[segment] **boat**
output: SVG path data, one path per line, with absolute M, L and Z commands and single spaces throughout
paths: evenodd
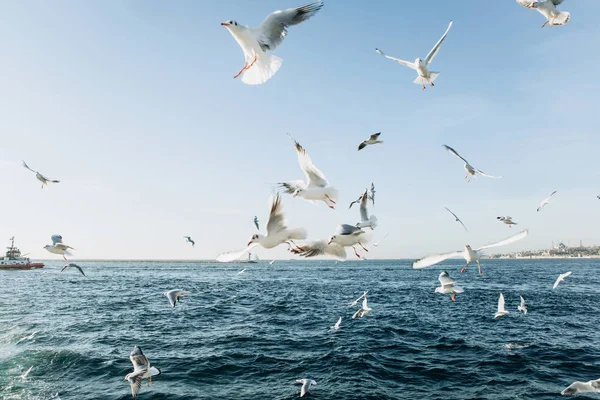
M 247 260 L 239 261 L 242 263 L 257 263 L 259 260 L 258 256 L 256 254 L 253 260 L 252 258 L 252 254 L 250 253 L 248 254 L 248 258 Z
M 44 268 L 44 264 L 42 263 L 31 262 L 30 258 L 26 257 L 25 255 L 21 255 L 20 251 L 14 244 L 14 236 L 10 239 L 12 245 L 6 248 L 8 249 L 4 258 L 0 259 L 0 270 L 24 270 Z

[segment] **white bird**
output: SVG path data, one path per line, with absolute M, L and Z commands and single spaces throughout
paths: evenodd
M 518 311 L 522 311 L 525 314 L 527 314 L 527 309 L 524 298 L 521 295 L 520 297 L 520 301 L 521 301 L 519 306 L 518 307 Z
M 290 136 L 290 138 L 294 144 L 297 152 L 298 160 L 299 164 L 307 179 L 306 183 L 301 180 L 291 181 L 279 183 L 280 187 L 285 188 L 284 193 L 291 194 L 295 197 L 298 196 L 310 202 L 322 201 L 333 210 L 338 196 L 338 192 L 336 188 L 330 185 L 326 177 L 313 163 L 310 157 L 302 146 Z
M 259 221 L 257 216 L 255 216 L 254 218 L 254 222 L 253 220 L 255 226 L 258 231 L 260 231 L 259 225 Z
M 512 217 L 508 216 L 500 216 L 496 218 L 503 223 L 509 225 L 509 226 L 511 229 L 512 225 L 517 225 L 517 223 L 513 221 L 512 222 Z
M 245 272 L 247 268 L 244 268 L 238 272 L 237 275 L 239 275 L 245 273 Z
M 367 205 L 369 198 L 367 189 L 365 189 L 360 201 L 360 215 L 361 221 L 355 225 L 359 228 L 365 228 L 369 227 L 373 230 L 377 227 L 378 223 L 378 218 L 374 215 L 369 215 Z
M 25 379 L 31 371 L 33 367 L 32 365 L 31 367 L 28 368 L 30 369 L 28 369 L 22 374 L 20 376 L 21 379 Z
M 136 399 L 142 383 L 142 379 L 148 379 L 148 386 L 151 384 L 153 376 L 157 376 L 161 374 L 161 370 L 150 365 L 148 358 L 144 355 L 140 347 L 135 346 L 130 354 L 130 359 L 134 368 L 134 371 L 126 375 L 124 379 L 130 383 L 133 399 Z
M 331 330 L 335 330 L 335 331 L 339 330 L 341 323 L 342 319 L 341 315 L 337 321 L 334 326 L 331 327 Z
M 15 343 L 18 344 L 23 341 L 28 340 L 32 340 L 39 331 L 34 331 L 33 333 L 20 339 Z
M 449 209 L 446 206 L 445 208 L 446 210 L 451 213 L 454 217 L 456 222 L 458 222 L 462 225 L 466 232 L 467 231 L 468 233 L 468 230 L 464 224 L 455 213 L 454 213 Z
M 498 318 L 508 314 L 510 313 L 505 309 L 505 303 L 503 294 L 501 293 L 499 297 L 498 304 L 498 309 L 494 317 L 494 318 Z
M 364 148 L 368 145 L 381 144 L 384 142 L 377 139 L 380 137 L 381 132 L 379 132 L 371 135 L 370 134 L 370 138 L 360 143 L 358 147 L 358 151 L 362 150 Z
M 163 293 L 164 296 L 166 296 L 169 302 L 173 308 L 174 308 L 179 300 L 180 302 L 182 298 L 186 298 L 190 294 L 182 289 L 174 289 Z
M 368 306 L 367 299 L 366 295 L 365 295 L 360 309 L 356 311 L 352 317 L 352 319 L 354 319 L 358 317 L 362 318 L 363 317 L 367 314 L 373 310 Z
M 600 379 L 592 380 L 585 382 L 576 381 L 571 384 L 561 392 L 561 395 L 566 396 L 589 392 L 598 393 L 600 392 Z
M 455 283 L 446 271 L 442 271 L 439 276 L 438 279 L 441 285 L 434 290 L 434 293 L 451 294 L 451 300 L 455 302 L 455 293 L 462 293 L 465 291 L 461 287 L 455 286 Z
M 300 379 L 296 380 L 297 385 L 298 384 L 302 384 L 300 396 L 301 397 L 305 396 L 310 390 L 312 385 L 313 386 L 317 386 L 317 382 L 313 380 L 305 379 Z
M 84 272 L 81 267 L 76 264 L 72 263 L 68 263 L 70 264 L 66 264 L 61 270 L 61 272 L 68 268 L 74 268 L 78 270 L 84 276 L 86 276 Z
M 319 11 L 324 5 L 322 0 L 296 8 L 276 11 L 272 13 L 256 28 L 252 28 L 240 24 L 232 19 L 220 24 L 226 27 L 243 50 L 245 59 L 245 66 L 234 76 L 234 80 L 243 73 L 242 82 L 251 85 L 263 84 L 273 76 L 280 68 L 283 59 L 267 53 L 280 45 L 287 34 L 287 28 L 307 20 Z
M 61 235 L 56 234 L 51 236 L 51 239 L 54 245 L 49 245 L 43 246 L 46 250 L 54 254 L 62 255 L 65 260 L 67 260 L 66 255 L 71 255 L 70 250 L 76 250 L 69 246 L 65 245 L 62 241 L 63 239 Z
M 183 237 L 186 241 L 187 242 L 191 243 L 191 244 L 194 248 L 195 244 L 195 241 L 189 236 L 183 236 Z
M 570 13 L 565 11 L 561 12 L 555 8 L 565 0 L 517 0 L 518 3 L 525 7 L 539 11 L 547 20 L 541 27 L 544 28 L 548 23 L 550 28 L 555 25 L 564 25 L 570 20 Z
M 477 262 L 480 274 L 482 274 L 480 263 L 480 252 L 486 249 L 506 245 L 515 242 L 524 238 L 528 235 L 528 231 L 525 230 L 506 239 L 488 245 L 482 246 L 474 250 L 472 249 L 470 245 L 466 245 L 464 250 L 447 253 L 430 255 L 413 262 L 412 267 L 418 269 L 431 266 L 449 258 L 458 257 L 463 257 L 466 261 L 466 266 L 460 271 L 464 273 L 470 262 Z
M 354 301 L 350 303 L 350 306 L 354 306 L 358 304 L 359 301 L 367 295 L 368 291 L 369 290 L 365 291 L 363 291 L 365 292 Z
M 301 228 L 291 229 L 287 227 L 287 220 L 283 211 L 283 206 L 281 202 L 281 198 L 278 193 L 276 196 L 271 195 L 269 199 L 270 214 L 266 226 L 266 236 L 259 233 L 252 236 L 246 248 L 243 251 L 223 253 L 217 256 L 216 260 L 220 262 L 229 262 L 240 258 L 254 247 L 259 245 L 266 249 L 271 249 L 283 243 L 292 243 L 296 239 L 300 240 L 306 238 L 307 234 L 305 230 Z
M 452 148 L 446 145 L 443 145 L 444 148 L 460 159 L 465 163 L 464 167 L 467 172 L 465 179 L 469 178 L 467 182 L 470 182 L 471 178 L 477 174 L 479 174 L 486 177 L 492 178 L 496 178 L 498 179 L 503 177 L 501 176 L 494 176 L 487 174 L 482 171 L 475 168 L 471 165 L 470 165 L 468 161 L 461 156 Z
M 564 279 L 572 274 L 572 271 L 571 271 L 564 273 L 560 274 L 556 281 L 555 282 L 553 286 L 553 289 L 556 289 L 560 282 L 564 281 Z
M 551 195 L 543 200 L 540 204 L 537 209 L 538 212 L 542 210 L 550 201 L 552 198 L 557 192 L 556 189 L 555 191 L 551 193 Z
M 335 234 L 331 236 L 329 240 L 319 240 L 300 244 L 289 250 L 293 253 L 307 258 L 322 255 L 329 255 L 340 261 L 345 260 L 346 256 L 345 247 L 353 247 L 356 257 L 361 258 L 354 245 L 360 245 L 367 253 L 368 251 L 363 244 L 368 242 L 365 231 L 353 225 L 343 224 L 338 226 Z
M 273 261 L 272 259 L 269 263 L 269 265 L 271 265 L 275 262 L 275 258 Z
M 415 84 L 421 84 L 424 91 L 426 87 L 425 84 L 429 83 L 433 88 L 434 84 L 434 80 L 438 77 L 440 73 L 429 70 L 429 65 L 437 54 L 440 48 L 440 47 L 452 25 L 453 21 L 450 21 L 446 31 L 427 55 L 423 61 L 419 57 L 413 62 L 406 61 L 386 55 L 380 49 L 376 49 L 377 53 L 400 64 L 410 68 L 414 70 L 418 73 L 418 77 L 414 81 Z
M 22 161 L 22 165 L 27 169 L 35 173 L 36 174 L 36 178 L 42 183 L 41 188 L 43 189 L 49 182 L 52 183 L 58 183 L 61 181 L 57 180 L 53 180 L 46 177 L 42 174 L 41 173 L 30 168 L 25 162 L 26 161 Z

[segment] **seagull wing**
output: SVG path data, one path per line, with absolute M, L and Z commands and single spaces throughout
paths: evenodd
M 553 6 L 557 6 L 561 4 L 564 0 L 552 0 L 552 3 L 555 5 Z
M 355 203 L 359 203 L 361 201 L 362 197 L 362 196 L 360 197 L 356 200 L 350 203 L 349 210 Z
M 377 132 L 379 133 L 375 133 L 370 136 L 369 140 L 371 140 L 376 141 L 381 134 L 381 132 Z
M 526 306 L 525 305 L 525 301 L 523 297 L 521 296 L 520 297 L 521 302 L 520 305 L 522 307 Z
M 138 393 L 141 387 L 142 383 L 143 374 L 145 373 L 145 370 L 140 370 L 139 372 L 134 375 L 130 375 L 128 379 L 129 384 L 130 382 L 131 391 L 133 399 L 136 399 Z
M 431 63 L 437 54 L 442 43 L 445 39 L 447 34 L 451 27 L 454 21 L 450 21 L 446 31 L 435 45 L 430 51 L 426 57 L 424 61 L 427 65 Z
M 149 366 L 149 362 L 147 358 L 143 353 L 141 349 L 137 345 L 132 351 L 130 354 L 130 361 L 131 361 L 135 371 L 147 369 Z
M 26 161 L 22 161 L 22 163 L 23 167 L 24 167 L 29 170 L 35 173 L 39 173 L 38 172 L 30 168 L 25 162 Z
M 542 201 L 537 209 L 538 212 L 545 207 L 545 205 L 549 203 L 549 202 L 556 193 L 558 191 L 555 191 L 551 193 L 551 195 Z
M 216 261 L 221 262 L 230 262 L 238 259 L 245 255 L 245 254 L 258 245 L 258 243 L 252 243 L 252 244 L 248 246 L 248 247 L 241 251 L 233 252 L 228 252 L 219 254 L 216 258 Z
M 499 179 L 503 177 L 504 176 L 494 176 L 487 174 L 480 170 L 476 169 L 474 169 L 475 172 L 481 175 L 486 177 Z
M 70 265 L 68 264 L 64 266 L 63 267 L 60 272 L 62 272 L 66 269 L 70 267 Z
M 291 181 L 279 183 L 279 187 L 284 188 L 283 192 L 287 194 L 292 194 L 298 189 L 306 189 L 307 186 L 305 182 L 301 180 L 294 180 L 296 181 Z
M 295 145 L 296 150 L 298 155 L 298 161 L 301 168 L 305 174 L 308 180 L 307 185 L 308 187 L 313 186 L 322 187 L 326 187 L 328 183 L 327 179 L 323 173 L 313 164 L 311 159 L 304 148 L 296 141 L 290 136 Z
M 361 198 L 360 205 L 360 210 L 361 222 L 367 222 L 369 221 L 368 208 L 367 210 L 368 197 L 366 189 L 365 191 Z
M 80 273 L 84 276 L 86 276 L 84 272 L 81 267 L 75 264 L 73 264 L 72 267 L 74 267 L 79 270 Z
M 358 151 L 359 151 L 366 147 L 367 146 L 367 142 L 365 141 L 364 141 L 360 143 L 358 147 Z
M 485 249 L 502 246 L 505 245 L 515 242 L 524 238 L 528 235 L 528 230 L 524 230 L 524 231 L 503 240 L 487 245 L 477 248 L 476 251 L 479 251 Z
M 458 154 L 454 149 L 449 146 L 445 145 L 443 145 L 444 148 L 460 159 L 464 162 L 468 164 L 469 164 L 468 161 Z
M 535 1 L 533 0 L 516 0 L 519 4 L 525 7 L 530 8 L 531 4 Z
M 256 227 L 257 230 L 260 230 L 259 226 L 259 222 L 257 216 L 255 216 L 254 219 L 254 223 Z
M 456 214 L 451 211 L 451 210 L 446 207 L 444 208 L 454 216 L 456 221 L 457 221 L 462 225 L 465 230 L 465 231 L 469 231 L 468 230 L 464 224 Z
M 317 256 L 322 255 L 326 255 L 330 256 L 339 261 L 344 261 L 346 258 L 346 252 L 344 247 L 336 243 L 328 244 L 328 240 L 318 240 L 316 241 L 308 242 L 297 245 L 293 252 L 294 253 L 300 256 L 308 258 Z
M 268 220 L 266 226 L 267 236 L 275 235 L 276 234 L 287 229 L 287 221 L 284 213 L 281 198 L 278 193 L 276 196 L 271 195 L 269 200 L 270 206 L 270 212 Z
M 460 250 L 462 251 L 457 251 L 449 253 L 437 254 L 427 256 L 412 263 L 412 267 L 416 269 L 424 268 L 438 263 L 449 258 L 458 257 L 463 256 L 464 251 Z
M 387 55 L 382 51 L 378 49 L 375 49 L 376 52 L 381 55 L 400 64 L 410 68 L 416 71 L 416 67 L 414 63 L 389 56 Z
M 442 286 L 450 286 L 454 285 L 454 281 L 450 278 L 449 274 L 445 271 L 444 271 L 442 272 L 441 272 L 438 278 L 438 279 Z
M 253 29 L 253 33 L 260 45 L 263 51 L 269 50 L 273 50 L 280 45 L 287 34 L 287 28 L 292 25 L 295 25 L 307 20 L 318 12 L 324 5 L 323 1 L 318 1 L 299 7 L 276 11 L 270 14 L 257 28 Z
M 352 225 L 346 224 L 340 224 L 342 225 L 338 225 L 335 234 L 338 235 L 350 235 L 362 232 L 362 229 Z
M 562 273 L 556 280 L 554 284 L 553 283 L 553 288 L 554 290 L 563 279 Z
M 56 234 L 51 236 L 51 239 L 53 243 L 53 245 L 56 245 L 58 243 L 62 243 L 63 238 L 62 237 L 61 235 Z
M 498 304 L 498 312 L 504 312 L 505 310 L 505 302 L 503 294 L 501 293 L 499 297 Z

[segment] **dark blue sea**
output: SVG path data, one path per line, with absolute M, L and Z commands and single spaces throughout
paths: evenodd
M 600 379 L 600 276 L 597 272 L 600 260 L 482 260 L 484 276 L 478 276 L 476 264 L 461 275 L 462 262 L 454 259 L 424 270 L 411 270 L 409 261 L 280 261 L 251 264 L 219 264 L 203 262 L 78 262 L 87 274 L 87 278 L 74 271 L 59 272 L 63 262 L 48 262 L 45 269 L 33 271 L 0 271 L 0 399 L 48 399 L 57 392 L 61 399 L 131 399 L 129 384 L 122 379 L 133 369 L 128 357 L 133 345 L 139 345 L 152 363 L 163 371 L 149 387 L 143 384 L 138 399 L 297 399 L 300 393 L 299 378 L 313 379 L 318 383 L 305 398 L 328 399 L 556 399 L 573 380 Z M 445 270 L 466 290 L 452 303 L 448 295 L 434 294 L 440 271 Z M 368 289 L 368 302 L 373 311 L 362 319 L 350 319 L 356 308 L 348 304 Z M 161 292 L 178 287 L 191 291 L 190 297 L 172 309 Z M 503 292 L 510 315 L 494 320 L 499 293 Z M 551 287 L 560 272 L 574 271 L 555 291 Z M 525 316 L 517 311 L 520 294 L 526 299 L 529 311 Z M 328 331 L 340 315 L 343 319 L 339 332 Z M 26 378 L 19 377 L 30 367 L 34 367 Z M 33 338 L 16 343 L 37 330 Z

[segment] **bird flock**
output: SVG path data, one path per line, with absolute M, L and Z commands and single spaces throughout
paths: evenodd
M 372 234 L 379 224 L 377 217 L 368 211 L 368 202 L 375 206 L 375 185 L 365 188 L 357 199 L 350 203 L 349 209 L 358 202 L 360 215 L 358 222 L 338 225 L 329 238 L 308 240 L 307 230 L 299 227 L 290 228 L 284 211 L 282 193 L 314 204 L 323 203 L 334 211 L 339 201 L 339 191 L 330 183 L 325 175 L 314 163 L 303 146 L 288 134 L 295 149 L 299 165 L 305 179 L 283 181 L 278 184 L 280 191 L 269 196 L 269 212 L 261 234 L 258 215 L 254 217 L 253 222 L 258 233 L 253 233 L 244 249 L 219 254 L 215 259 L 220 262 L 230 262 L 238 260 L 257 246 L 270 250 L 285 243 L 290 253 L 303 257 L 327 256 L 340 261 L 347 260 L 346 249 L 351 247 L 357 259 L 364 259 L 364 253 L 368 252 Z M 308 20 L 324 7 L 324 1 L 317 1 L 302 6 L 273 12 L 255 29 L 231 20 L 221 23 L 230 33 L 244 52 L 244 65 L 234 77 L 249 85 L 261 85 L 271 79 L 282 66 L 282 59 L 270 53 L 281 45 L 290 27 Z M 480 261 L 484 250 L 510 244 L 523 239 L 529 234 L 527 229 L 507 238 L 474 249 L 468 244 L 461 250 L 426 256 L 412 263 L 414 269 L 426 268 L 452 257 L 462 257 L 467 262 L 460 272 L 465 272 L 470 263 L 477 262 L 479 274 L 483 273 Z M 413 83 L 421 85 L 422 90 L 433 86 L 440 73 L 429 69 L 454 24 L 450 21 L 444 33 L 423 59 L 417 58 L 412 62 L 393 57 L 376 48 L 376 53 L 399 64 L 412 69 L 418 74 Z M 123 378 L 130 383 L 133 399 L 137 398 L 143 379 L 151 383 L 153 377 L 160 375 L 162 371 L 152 365 L 139 346 L 135 346 L 129 355 L 134 370 Z M 516 0 L 518 4 L 541 13 L 546 19 L 542 27 L 564 25 L 570 20 L 570 13 L 556 9 L 564 0 Z M 458 286 L 447 271 L 442 271 L 438 278 L 440 286 L 435 288 L 434 293 L 449 294 L 452 301 L 456 301 L 456 294 L 464 293 L 464 289 Z M 488 174 L 472 165 L 452 147 L 444 144 L 443 148 L 461 161 L 466 172 L 465 179 L 469 182 L 478 176 L 497 179 L 503 177 Z M 48 252 L 61 256 L 66 260 L 74 248 L 65 244 L 61 235 L 56 234 L 51 236 L 52 245 L 43 246 Z M 560 394 L 570 395 L 582 392 L 600 392 L 600 379 L 587 382 L 574 382 Z M 361 318 L 371 312 L 366 291 L 349 306 L 356 306 L 362 300 L 361 305 L 353 315 L 352 319 Z M 172 307 L 190 294 L 183 289 L 173 289 L 163 293 Z M 58 184 L 60 180 L 54 180 L 31 168 L 23 161 L 22 166 L 35 174 L 43 190 L 49 183 Z M 358 145 L 358 151 L 384 142 L 380 139 L 381 131 L 372 134 Z M 313 379 L 296 379 L 301 386 L 300 398 L 305 396 L 316 383 Z M 505 307 L 504 295 L 500 293 L 495 319 L 509 314 Z M 517 224 L 510 216 L 500 216 L 496 219 L 510 227 Z M 538 212 L 548 205 L 558 191 L 553 191 L 537 208 Z M 78 264 L 68 263 L 61 270 L 75 269 L 85 276 L 83 269 Z M 553 286 L 553 290 L 572 273 L 566 272 L 558 277 Z M 527 315 L 527 307 L 521 295 L 518 310 Z M 467 227 L 457 215 L 446 207 L 455 220 L 467 231 Z M 342 317 L 329 329 L 334 332 L 341 328 Z M 183 236 L 186 242 L 195 247 L 195 241 L 189 236 Z M 387 235 L 371 245 L 376 248 Z

